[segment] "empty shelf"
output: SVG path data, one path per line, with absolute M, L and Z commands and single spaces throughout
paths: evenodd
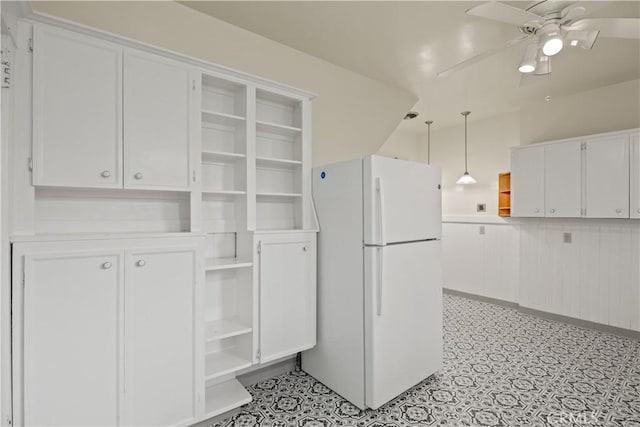
M 204 194 L 215 195 L 243 195 L 247 193 L 245 191 L 237 190 L 228 190 L 210 189 L 206 189 L 206 188 L 202 190 L 203 195 Z
M 241 153 L 226 152 L 214 151 L 210 151 L 202 150 L 202 159 L 206 161 L 215 161 L 230 162 L 234 162 L 246 158 L 246 155 Z
M 223 351 L 216 352 L 206 355 L 205 368 L 205 380 L 209 380 L 224 375 L 235 372 L 235 371 L 249 367 L 252 364 L 250 360 L 239 357 L 229 352 Z
M 253 265 L 252 261 L 248 260 L 243 260 L 232 257 L 226 257 L 224 258 L 207 258 L 205 261 L 205 270 L 208 271 L 228 269 L 241 268 L 251 267 Z
M 231 337 L 252 332 L 252 328 L 240 322 L 234 318 L 229 318 L 206 322 L 205 327 L 205 333 L 206 341 L 212 341 Z
M 237 379 L 232 379 L 206 388 L 205 395 L 205 412 L 207 418 L 213 417 L 238 407 L 252 401 L 252 397 L 240 383 Z
M 262 132 L 282 135 L 287 136 L 293 136 L 298 135 L 302 132 L 301 128 L 283 125 L 275 123 L 271 123 L 262 121 L 256 121 L 257 131 Z
M 226 126 L 236 126 L 241 123 L 245 122 L 245 118 L 240 116 L 224 113 L 217 112 L 208 110 L 202 110 L 201 118 L 203 125 L 209 123 Z
M 256 157 L 256 162 L 258 167 L 263 166 L 269 166 L 283 168 L 294 168 L 302 164 L 302 162 L 297 160 L 282 159 L 276 158 Z

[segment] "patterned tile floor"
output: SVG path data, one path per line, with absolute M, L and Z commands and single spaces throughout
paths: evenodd
M 444 366 L 442 371 L 419 384 L 377 410 L 361 411 L 304 372 L 294 371 L 259 383 L 249 388 L 254 400 L 240 409 L 240 413 L 219 423 L 215 427 L 268 426 L 326 427 L 333 426 L 374 427 L 409 426 L 640 426 L 640 341 L 520 314 L 517 310 L 452 296 L 444 295 Z

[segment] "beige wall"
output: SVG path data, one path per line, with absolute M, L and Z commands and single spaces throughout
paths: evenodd
M 320 164 L 375 153 L 393 131 L 416 100 L 415 96 L 365 77 L 217 19 L 213 18 L 171 1 L 141 2 L 79 2 L 34 2 L 33 7 L 35 11 L 52 15 L 229 67 L 317 93 L 318 97 L 313 102 L 313 164 Z
M 520 139 L 522 145 L 531 143 L 599 133 L 640 127 L 640 80 L 634 80 L 579 93 L 572 95 L 528 105 L 521 109 L 521 126 Z
M 420 158 L 420 136 L 413 133 L 400 130 L 396 130 L 379 149 L 376 154 L 382 155 L 382 156 L 407 160 L 416 160 Z

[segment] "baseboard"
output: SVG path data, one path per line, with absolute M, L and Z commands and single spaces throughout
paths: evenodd
M 443 292 L 451 295 L 463 297 L 479 301 L 493 304 L 515 309 L 519 309 L 519 305 L 520 304 L 504 300 L 468 293 L 447 288 L 443 288 Z
M 638 331 L 616 327 L 599 323 L 570 317 L 524 307 L 519 307 L 519 311 L 522 313 L 531 315 L 549 320 L 570 324 L 581 327 L 595 330 L 629 338 L 640 340 L 640 331 Z
M 296 354 L 270 363 L 266 365 L 255 368 L 249 368 L 238 373 L 237 378 L 242 385 L 246 387 L 267 379 L 278 376 L 291 371 L 295 369 L 296 361 Z
M 599 331 L 629 338 L 640 340 L 640 331 L 637 331 L 584 320 L 529 308 L 523 307 L 516 303 L 488 297 L 478 295 L 445 288 L 443 288 L 443 292 L 447 294 L 458 296 L 482 302 L 489 303 L 515 309 L 524 314 L 532 315 L 541 318 Z

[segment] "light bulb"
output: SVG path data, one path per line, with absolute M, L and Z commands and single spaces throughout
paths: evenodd
M 547 56 L 552 56 L 556 54 L 562 50 L 563 46 L 563 40 L 558 37 L 554 37 L 556 38 L 551 38 L 546 41 L 543 46 L 543 53 Z

